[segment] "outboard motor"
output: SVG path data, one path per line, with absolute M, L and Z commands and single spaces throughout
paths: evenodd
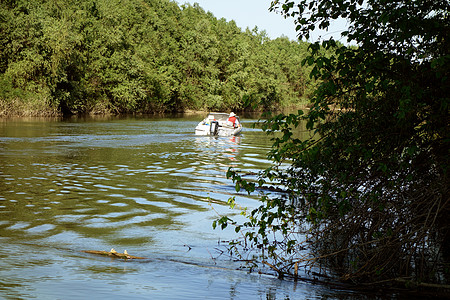
M 212 121 L 210 127 L 210 135 L 217 135 L 218 133 L 219 124 L 218 121 Z

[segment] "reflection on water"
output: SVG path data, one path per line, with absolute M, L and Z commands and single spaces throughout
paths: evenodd
M 217 259 L 214 250 L 219 239 L 234 237 L 233 232 L 212 231 L 211 223 L 216 216 L 210 205 L 220 213 L 231 213 L 226 204 L 227 199 L 235 193 L 234 185 L 224 176 L 230 166 L 254 173 L 267 166 L 266 154 L 271 144 L 261 131 L 249 128 L 240 137 L 220 137 L 196 136 L 192 133 L 198 119 L 156 119 L 130 118 L 125 119 L 60 121 L 56 120 L 12 120 L 0 123 L 0 294 L 6 298 L 76 299 L 91 294 L 99 298 L 114 298 L 125 297 L 133 299 L 162 298 L 250 298 L 321 297 L 330 293 L 326 289 L 305 284 L 298 286 L 271 277 L 235 271 L 239 266 L 228 258 Z M 122 253 L 126 248 L 130 254 L 149 258 L 143 261 L 120 261 L 85 254 L 80 250 L 108 250 L 113 247 Z M 238 199 L 243 206 L 251 207 L 257 205 L 257 198 L 239 194 Z

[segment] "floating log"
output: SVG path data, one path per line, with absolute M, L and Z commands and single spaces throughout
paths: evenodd
M 118 258 L 123 259 L 145 259 L 144 257 L 140 257 L 134 256 L 128 254 L 127 250 L 124 250 L 124 253 L 121 253 L 117 252 L 113 247 L 109 252 L 107 251 L 86 250 L 81 251 L 83 252 L 93 254 L 106 256 Z

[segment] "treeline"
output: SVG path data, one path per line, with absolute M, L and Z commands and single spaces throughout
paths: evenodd
M 179 5 L 175 2 L 166 0 L 2 0 L 0 6 L 0 115 L 17 114 L 37 115 L 87 113 L 154 113 L 193 110 L 267 110 L 305 103 L 315 84 L 309 77 L 310 66 L 302 66 L 301 62 L 307 55 L 308 44 L 283 37 L 271 41 L 264 31 L 241 29 L 234 22 L 216 18 L 197 5 Z

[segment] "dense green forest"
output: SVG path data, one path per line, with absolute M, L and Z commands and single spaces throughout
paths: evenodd
M 0 2 L 0 115 L 44 115 L 86 113 L 155 113 L 194 110 L 269 110 L 306 103 L 316 83 L 309 76 L 311 66 L 302 67 L 301 62 L 307 55 L 308 43 L 292 41 L 284 36 L 271 41 L 264 31 L 239 28 L 235 22 L 217 18 L 197 5 L 179 5 L 175 2 L 167 0 L 8 0 Z

